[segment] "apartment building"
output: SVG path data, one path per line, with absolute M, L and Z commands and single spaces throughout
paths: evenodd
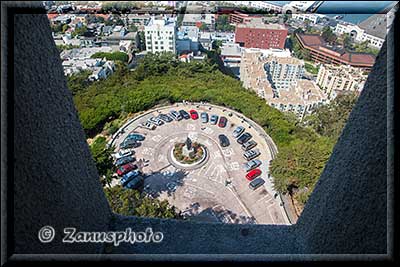
M 278 24 L 274 24 L 256 23 L 253 22 L 249 23 L 237 24 L 235 31 L 235 43 L 239 43 L 242 47 L 249 48 L 255 48 L 266 49 L 275 48 L 284 49 L 285 41 L 287 36 L 288 30 L 285 26 Z
M 304 63 L 303 61 L 293 57 L 269 57 L 264 65 L 265 73 L 268 80 L 271 84 L 272 88 L 276 90 L 278 94 L 282 90 L 288 90 L 292 85 L 296 85 L 297 80 L 301 79 L 304 73 Z
M 203 24 L 205 24 L 209 30 L 215 30 L 215 15 L 210 13 L 186 13 L 183 18 L 182 25 L 183 26 L 195 26 L 199 27 Z
M 161 52 L 171 52 L 176 53 L 176 26 L 175 21 L 170 18 L 164 18 L 158 19 L 152 18 L 149 22 L 145 27 L 145 31 L 146 51 L 154 53 Z
M 318 73 L 316 82 L 320 87 L 328 95 L 330 99 L 334 98 L 338 91 L 350 91 L 361 92 L 365 83 L 367 76 L 362 69 L 356 68 L 349 66 L 325 65 L 321 65 Z

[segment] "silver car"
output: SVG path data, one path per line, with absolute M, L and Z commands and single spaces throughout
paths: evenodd
M 218 116 L 216 115 L 212 115 L 210 118 L 210 124 L 214 124 L 213 125 L 217 124 L 218 120 Z
M 232 132 L 233 137 L 237 138 L 244 132 L 245 128 L 241 126 L 238 126 L 233 132 L 233 134 Z
M 256 159 L 252 160 L 250 160 L 250 161 L 244 164 L 245 171 L 247 172 L 251 170 L 256 168 L 262 164 L 262 162 L 260 160 Z
M 180 113 L 174 110 L 171 110 L 170 113 L 171 116 L 174 120 L 179 121 L 183 118 L 182 117 Z

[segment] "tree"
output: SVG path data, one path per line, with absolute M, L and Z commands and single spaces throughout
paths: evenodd
M 91 58 L 105 58 L 108 60 L 112 60 L 116 61 L 117 60 L 123 62 L 127 62 L 128 60 L 128 56 L 126 53 L 118 51 L 114 52 L 110 52 L 112 53 L 104 52 L 98 52 L 92 55 Z
M 96 165 L 100 178 L 105 177 L 105 181 L 109 186 L 110 188 L 110 182 L 112 178 L 112 176 L 114 172 L 114 167 L 111 154 L 112 154 L 114 149 L 112 147 L 108 148 L 106 148 L 106 138 L 102 136 L 99 137 L 98 136 L 90 146 L 91 153 Z
M 315 110 L 309 115 L 304 118 L 304 122 L 315 130 L 319 134 L 326 137 L 330 138 L 334 143 L 338 138 L 347 121 L 349 115 L 352 109 L 355 104 L 357 99 L 357 94 L 355 93 L 345 95 L 341 95 L 336 98 L 330 103 L 326 105 L 320 107 Z
M 229 16 L 224 14 L 219 16 L 218 17 L 215 23 L 217 25 L 215 26 L 217 31 L 230 32 L 234 31 L 235 29 L 235 27 L 234 26 L 229 24 Z
M 105 194 L 113 211 L 114 212 L 122 215 L 129 216 L 154 217 L 152 218 L 168 218 L 177 219 L 182 218 L 178 212 L 177 214 L 175 207 L 170 205 L 166 200 L 162 201 L 148 197 L 142 195 L 139 191 L 130 189 L 126 189 L 119 185 L 109 188 L 105 188 Z
M 208 26 L 204 23 L 201 23 L 200 28 L 199 26 L 199 30 L 203 31 L 207 31 L 208 30 Z
M 322 31 L 321 37 L 322 37 L 326 42 L 334 44 L 337 38 L 335 34 L 333 32 L 329 26 L 325 26 Z
M 87 33 L 87 28 L 86 26 L 82 26 L 78 28 L 78 26 L 73 33 L 73 36 L 78 36 L 83 35 L 86 31 Z
M 62 24 L 62 33 L 64 33 L 70 28 L 68 24 L 64 24 L 63 26 Z

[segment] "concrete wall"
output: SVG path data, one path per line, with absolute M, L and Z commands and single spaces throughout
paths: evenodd
M 387 109 L 392 110 L 392 102 L 387 102 L 386 92 L 393 93 L 393 86 L 387 86 L 387 69 L 394 75 L 392 64 L 387 68 L 386 60 L 393 61 L 384 45 L 374 68 L 325 169 L 318 184 L 297 224 L 292 226 L 258 225 L 237 225 L 197 223 L 182 221 L 112 216 L 98 180 L 98 175 L 74 107 L 71 94 L 67 88 L 59 57 L 52 38 L 47 18 L 43 15 L 17 15 L 15 20 L 14 67 L 14 86 L 14 90 L 7 91 L 14 99 L 14 159 L 8 158 L 9 165 L 14 160 L 14 177 L 9 177 L 14 184 L 14 229 L 15 253 L 98 253 L 102 251 L 101 245 L 85 244 L 66 245 L 60 242 L 61 229 L 66 226 L 75 226 L 81 230 L 124 230 L 127 226 L 142 232 L 147 226 L 164 233 L 164 240 L 160 243 L 121 245 L 115 248 L 106 245 L 104 253 L 124 253 L 134 254 L 225 253 L 270 254 L 256 259 L 283 260 L 310 259 L 306 256 L 277 254 L 346 253 L 387 253 L 386 243 L 387 205 L 387 170 L 393 167 L 393 161 L 387 161 L 387 140 L 392 141 L 393 131 L 387 131 L 387 116 L 392 119 L 393 113 L 387 113 Z M 53 225 L 57 231 L 56 238 L 51 244 L 40 244 L 37 239 L 37 231 L 44 225 Z M 393 28 L 389 34 L 389 44 L 393 42 Z M 210 255 L 198 255 L 197 258 L 212 259 Z M 4 96 L 4 83 L 2 83 L 2 101 Z M 239 256 L 231 256 L 224 259 L 233 259 Z M 16 255 L 15 260 L 24 258 Z M 46 258 L 56 258 L 49 254 Z M 191 256 L 185 259 L 196 259 Z

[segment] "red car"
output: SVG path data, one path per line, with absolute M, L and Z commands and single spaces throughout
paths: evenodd
M 257 177 L 261 175 L 261 173 L 262 173 L 260 169 L 256 169 L 249 171 L 246 175 L 246 179 L 250 181 L 251 181 Z
M 227 122 L 227 118 L 222 116 L 221 116 L 219 120 L 218 126 L 222 128 L 224 128 L 226 126 Z
M 190 110 L 189 112 L 191 117 L 193 120 L 197 120 L 199 116 L 198 115 L 197 111 L 195 110 Z
M 117 169 L 117 173 L 120 177 L 121 176 L 135 169 L 137 169 L 137 165 L 132 163 L 127 163 L 129 164 L 126 164 Z

